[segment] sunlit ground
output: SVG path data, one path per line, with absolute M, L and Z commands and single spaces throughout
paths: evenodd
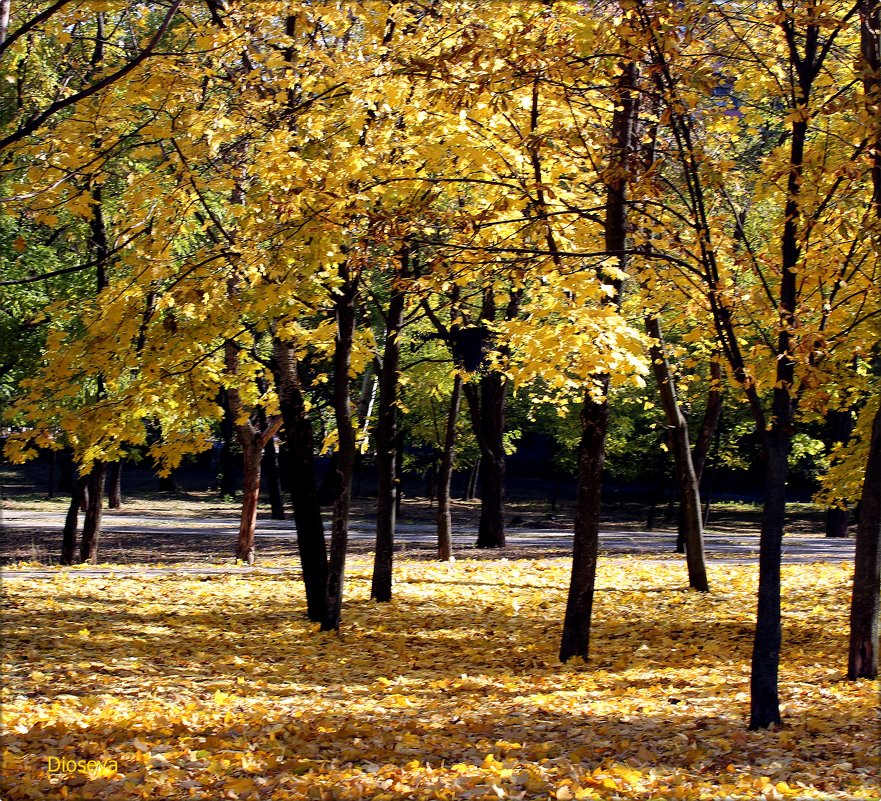
M 394 602 L 380 606 L 368 600 L 370 561 L 361 556 L 350 564 L 342 636 L 318 633 L 305 618 L 299 574 L 89 578 L 76 571 L 59 572 L 56 580 L 10 580 L 4 584 L 3 799 L 447 799 L 878 798 L 878 688 L 874 682 L 844 682 L 851 567 L 844 565 L 803 565 L 784 568 L 785 615 L 781 681 L 784 727 L 766 732 L 747 732 L 749 664 L 757 567 L 711 566 L 711 596 L 686 591 L 682 561 L 619 557 L 601 561 L 590 661 L 562 666 L 556 659 L 569 560 L 405 562 L 398 565 Z

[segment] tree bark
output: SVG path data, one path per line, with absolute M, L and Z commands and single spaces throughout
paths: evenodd
M 264 448 L 281 427 L 282 419 L 279 415 L 267 418 L 265 424 L 259 428 L 247 415 L 242 403 L 239 391 L 236 387 L 229 387 L 226 392 L 231 416 L 243 456 L 243 489 L 239 531 L 236 548 L 236 558 L 252 566 L 255 560 L 255 532 L 257 511 L 259 500 L 261 466 Z M 238 352 L 236 344 L 228 340 L 225 344 L 225 364 L 228 374 L 235 376 L 238 369 Z
M 75 558 L 79 511 L 87 492 L 88 476 L 79 476 L 74 484 L 62 534 L 62 543 L 60 565 L 73 565 Z
M 235 474 L 235 461 L 233 453 L 233 442 L 235 435 L 235 426 L 229 404 L 228 393 L 225 389 L 221 391 L 221 403 L 224 413 L 220 423 L 221 437 L 223 443 L 220 456 L 220 476 L 218 493 L 221 498 L 235 498 L 237 490 Z
M 409 250 L 404 244 L 393 276 L 386 319 L 385 341 L 379 381 L 379 402 L 376 432 L 378 487 L 376 537 L 376 545 L 370 597 L 381 603 L 392 599 L 393 556 L 398 487 L 396 471 L 398 394 L 400 359 L 400 333 L 404 321 L 405 293 L 400 280 L 409 274 Z
M 87 484 L 88 488 L 88 501 L 84 519 L 80 545 L 80 563 L 97 564 L 98 542 L 100 536 L 106 467 L 103 462 L 95 462 L 88 476 Z
M 576 498 L 572 570 L 559 656 L 562 662 L 576 656 L 588 659 L 592 608 L 598 554 L 602 475 L 609 418 L 609 410 L 607 396 L 610 380 L 608 375 L 597 376 L 600 403 L 586 388 L 581 413 L 582 432 L 578 455 L 579 465 Z M 627 208 L 626 203 L 628 160 L 634 149 L 638 107 L 636 87 L 637 69 L 635 62 L 624 61 L 617 79 L 616 106 L 613 114 L 611 134 L 612 139 L 605 202 L 605 250 L 622 272 L 626 270 Z M 616 291 L 614 299 L 610 301 L 620 307 L 623 285 L 616 276 L 612 281 Z
M 254 563 L 255 557 L 255 532 L 259 495 L 261 468 L 263 450 L 257 437 L 251 437 L 250 433 L 244 437 L 240 436 L 240 442 L 243 454 L 243 479 L 240 524 L 236 549 L 236 558 L 250 565 Z
M 455 452 L 456 426 L 461 398 L 462 384 L 462 377 L 457 371 L 454 381 L 447 418 L 444 441 L 437 484 L 438 512 L 437 516 L 438 538 L 438 559 L 448 562 L 452 557 L 451 488 Z
M 609 409 L 607 401 L 598 402 L 586 391 L 581 413 L 582 434 L 579 444 L 572 569 L 559 656 L 562 662 L 579 656 L 586 660 L 589 654 L 590 632 L 598 553 L 601 501 L 601 489 L 605 450 L 605 441 L 609 420 Z M 608 390 L 609 378 L 603 377 L 603 391 Z
M 848 679 L 877 678 L 879 641 L 879 585 L 881 581 L 881 407 L 874 417 L 857 527 L 854 577 L 850 623 L 850 638 L 848 662 Z M 881 101 L 881 6 L 873 0 L 862 0 L 860 7 L 861 25 L 861 54 L 864 62 L 865 76 L 863 81 L 866 103 L 869 108 Z M 881 149 L 876 141 L 872 154 L 873 205 L 877 217 L 881 217 Z
M 478 387 L 468 383 L 464 389 L 470 412 L 474 431 L 480 448 L 479 477 L 481 489 L 481 511 L 477 543 L 477 548 L 500 548 L 506 545 L 504 516 L 505 502 L 505 457 L 503 436 L 505 421 L 506 383 L 504 377 L 497 373 L 491 372 L 481 376 Z
M 263 455 L 265 485 L 270 499 L 271 519 L 276 520 L 285 520 L 283 495 L 281 489 L 278 456 L 274 437 L 268 440 L 264 448 Z
M 309 419 L 292 343 L 273 339 L 273 370 L 275 375 L 281 414 L 284 422 L 283 437 L 285 452 L 284 462 L 288 488 L 291 497 L 297 534 L 297 540 L 307 601 L 307 617 L 317 623 L 324 619 L 327 581 L 327 551 L 316 479 L 313 429 Z
M 107 494 L 108 508 L 113 509 L 118 509 L 122 506 L 121 483 L 121 476 L 122 462 L 118 460 L 109 464 L 108 468 L 106 494 Z
M 857 528 L 855 552 L 855 565 L 850 616 L 850 637 L 847 675 L 849 679 L 869 678 L 874 679 L 878 676 L 879 619 L 881 576 L 881 406 L 873 419 L 869 450 L 860 505 L 860 512 Z
M 351 400 L 349 392 L 349 374 L 356 316 L 355 301 L 356 292 L 348 263 L 343 263 L 338 267 L 342 283 L 336 296 L 335 313 L 337 330 L 333 358 L 333 405 L 338 434 L 338 458 L 336 464 L 337 481 L 334 494 L 330 552 L 324 618 L 321 624 L 321 630 L 338 630 L 340 625 L 348 535 L 348 528 L 351 500 L 352 478 L 356 448 L 356 440 L 353 425 Z
M 664 343 L 659 316 L 648 315 L 646 319 L 646 330 L 655 342 L 649 347 L 653 370 L 661 397 L 670 437 L 681 498 L 680 526 L 685 531 L 686 557 L 690 588 L 704 592 L 709 590 L 705 563 L 699 482 L 693 463 L 687 422 L 678 402 L 674 381 L 664 347 Z

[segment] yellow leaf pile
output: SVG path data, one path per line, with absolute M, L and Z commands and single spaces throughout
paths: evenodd
M 850 568 L 846 564 L 784 567 L 784 642 L 781 679 L 784 726 L 770 731 L 746 732 L 756 566 L 711 567 L 712 596 L 684 591 L 684 567 L 674 560 L 605 559 L 600 565 L 590 662 L 561 665 L 556 658 L 569 564 L 563 559 L 399 563 L 394 601 L 383 606 L 369 601 L 369 563 L 360 557 L 350 571 L 342 634 L 321 634 L 306 620 L 298 573 L 96 578 L 60 571 L 56 579 L 6 581 L 3 799 L 314 799 L 782 799 L 878 799 L 877 685 L 843 681 Z M 92 769 L 46 772 L 50 758 L 97 762 Z

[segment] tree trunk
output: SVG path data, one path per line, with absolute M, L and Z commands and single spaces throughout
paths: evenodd
M 285 451 L 285 466 L 288 489 L 291 495 L 297 538 L 307 602 L 307 617 L 317 623 L 324 619 L 327 581 L 327 551 L 316 479 L 313 430 L 308 415 L 292 344 L 275 339 L 273 343 L 273 365 L 279 396 L 280 411 L 284 422 L 283 434 Z
M 879 587 L 881 583 L 881 406 L 874 418 L 860 506 L 860 512 L 857 528 L 855 552 L 855 564 L 850 619 L 850 638 L 847 675 L 849 679 L 878 678 L 879 624 Z
M 69 506 L 66 517 L 62 535 L 62 544 L 60 561 L 61 565 L 73 565 L 75 558 L 79 511 L 87 492 L 88 476 L 80 476 L 74 483 Z
M 480 377 L 479 387 L 469 384 L 465 386 L 465 393 L 471 414 L 472 422 L 480 449 L 479 477 L 481 488 L 481 511 L 477 543 L 477 548 L 500 548 L 506 545 L 504 516 L 505 502 L 505 456 L 503 439 L 505 420 L 506 382 L 503 376 L 494 371 Z
M 461 397 L 462 379 L 460 374 L 456 372 L 447 418 L 444 442 L 437 484 L 438 513 L 437 517 L 438 537 L 438 559 L 448 562 L 452 557 L 451 486 L 455 453 L 456 427 Z
M 825 444 L 827 453 L 830 453 L 836 444 L 846 444 L 850 437 L 853 426 L 853 413 L 849 410 L 842 410 L 832 409 L 826 412 L 825 427 Z M 846 506 L 838 507 L 833 507 L 826 508 L 825 523 L 825 537 L 830 538 L 844 538 L 848 537 L 849 513 Z
M 690 588 L 705 592 L 709 590 L 704 553 L 699 480 L 694 469 L 687 422 L 678 402 L 672 372 L 666 355 L 659 317 L 649 315 L 646 319 L 646 331 L 655 340 L 649 349 L 653 370 L 661 397 L 670 436 L 681 500 L 680 527 L 685 532 L 686 557 Z
M 122 506 L 121 483 L 121 474 L 122 462 L 118 460 L 109 464 L 107 478 L 107 484 L 106 491 L 109 509 L 118 509 Z
M 88 476 L 88 503 L 84 518 L 80 547 L 80 563 L 97 564 L 98 541 L 100 534 L 106 467 L 103 462 L 95 462 Z
M 611 381 L 608 375 L 597 376 L 602 399 L 598 403 L 587 387 L 581 413 L 582 432 L 578 457 L 579 464 L 575 515 L 572 570 L 559 655 L 562 662 L 576 656 L 588 659 L 591 620 L 599 542 L 602 473 L 605 455 L 605 440 L 609 422 L 608 389 Z M 621 62 L 621 71 L 617 79 L 616 105 L 612 121 L 612 146 L 609 159 L 609 178 L 606 184 L 604 245 L 606 253 L 615 260 L 620 271 L 626 271 L 627 212 L 626 195 L 627 187 L 628 159 L 634 148 L 638 106 L 636 89 L 637 69 L 634 61 Z M 616 291 L 614 299 L 610 301 L 620 308 L 623 286 L 619 277 L 611 280 Z
M 876 678 L 878 670 L 879 628 L 879 584 L 881 580 L 881 407 L 873 420 L 871 438 L 857 525 L 854 580 L 851 610 L 848 678 Z M 871 113 L 872 106 L 881 100 L 881 6 L 873 0 L 862 0 L 860 5 L 861 27 L 861 53 L 865 70 L 863 83 L 866 104 Z M 876 139 L 872 154 L 873 203 L 876 217 L 881 218 L 881 149 Z
M 605 449 L 605 440 L 609 419 L 609 409 L 606 401 L 597 404 L 588 391 L 585 395 L 581 413 L 582 434 L 579 444 L 572 569 L 559 657 L 564 662 L 573 657 L 579 656 L 587 660 L 589 652 L 590 632 L 598 553 L 601 500 L 601 488 Z M 610 380 L 604 376 L 605 390 Z
M 765 496 L 760 538 L 758 607 L 752 659 L 750 729 L 764 728 L 781 720 L 779 709 L 778 686 L 779 657 L 782 639 L 781 622 L 780 572 L 786 505 L 785 492 L 788 456 L 790 447 L 789 437 L 784 432 L 772 429 L 769 433 L 766 454 Z
M 220 457 L 220 464 L 219 497 L 224 498 L 235 498 L 237 490 L 235 475 L 235 461 L 233 451 L 233 443 L 235 435 L 235 426 L 229 404 L 228 393 L 225 389 L 221 391 L 221 402 L 224 412 L 220 425 L 222 442 L 223 442 Z
M 174 472 L 172 469 L 167 475 L 159 475 L 158 490 L 161 492 L 173 493 L 177 491 L 177 487 Z
M 235 557 L 251 566 L 255 560 L 255 532 L 259 495 L 261 467 L 263 452 L 260 441 L 255 437 L 248 436 L 246 441 L 241 441 L 246 438 L 240 436 L 240 441 L 243 454 L 243 479 L 240 524 Z
M 477 483 L 480 466 L 480 457 L 479 455 L 474 464 L 470 468 L 463 497 L 463 501 L 470 501 L 475 499 L 477 494 Z
M 390 601 L 392 593 L 393 555 L 398 487 L 396 472 L 398 395 L 400 356 L 400 332 L 404 322 L 405 292 L 400 283 L 402 278 L 409 274 L 409 253 L 405 244 L 401 250 L 398 266 L 393 276 L 388 311 L 386 317 L 386 334 L 379 383 L 379 405 L 376 432 L 378 489 L 375 556 L 370 597 L 380 602 Z
M 349 375 L 355 323 L 355 289 L 351 279 L 349 264 L 343 263 L 339 267 L 342 284 L 338 291 L 335 313 L 337 328 L 333 358 L 333 403 L 338 435 L 338 457 L 336 465 L 337 478 L 333 503 L 333 513 L 325 608 L 325 614 L 320 630 L 338 630 L 340 625 L 351 499 L 352 477 L 356 448 L 356 442 L 349 391 Z
M 285 520 L 284 504 L 280 481 L 280 474 L 277 451 L 274 437 L 268 439 L 263 452 L 263 461 L 265 468 L 264 473 L 266 489 L 270 498 L 271 520 Z

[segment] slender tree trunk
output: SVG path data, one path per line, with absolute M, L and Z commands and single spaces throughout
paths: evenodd
M 848 663 L 848 678 L 877 678 L 879 642 L 879 585 L 881 581 L 881 407 L 874 417 L 857 527 L 854 577 L 850 624 L 850 639 Z M 881 102 L 881 6 L 874 0 L 862 0 L 860 8 L 861 16 L 861 52 L 865 68 L 864 89 L 868 109 Z M 873 204 L 877 218 L 881 218 L 881 148 L 876 140 L 872 155 Z
M 500 548 L 505 546 L 505 525 L 504 520 L 505 498 L 505 456 L 503 439 L 505 420 L 506 382 L 502 376 L 494 371 L 480 377 L 479 388 L 469 383 L 464 389 L 480 451 L 479 476 L 481 487 L 481 511 L 477 543 L 477 548 Z
M 266 443 L 263 453 L 264 474 L 266 488 L 270 499 L 271 519 L 276 520 L 285 520 L 283 495 L 281 488 L 278 455 L 274 438 L 270 438 Z
M 0 44 L 6 41 L 8 32 L 10 14 L 11 0 L 0 0 Z
M 849 679 L 877 679 L 878 672 L 880 587 L 881 583 L 881 406 L 873 420 L 868 458 L 865 473 L 856 538 L 854 575 L 850 619 L 850 638 L 847 675 Z
M 339 268 L 342 283 L 337 296 L 335 313 L 337 328 L 333 359 L 333 403 L 338 435 L 338 457 L 336 465 L 337 480 L 333 502 L 333 513 L 324 620 L 321 624 L 321 630 L 338 630 L 340 625 L 348 535 L 348 528 L 351 500 L 352 478 L 356 448 L 355 432 L 353 426 L 351 398 L 349 392 L 349 375 L 355 323 L 355 289 L 351 278 L 349 264 L 343 263 Z
M 685 529 L 686 557 L 690 587 L 699 591 L 709 591 L 704 553 L 699 480 L 694 469 L 687 422 L 678 402 L 672 372 L 666 355 L 659 316 L 647 316 L 646 321 L 647 332 L 655 340 L 649 349 L 653 370 L 661 397 L 671 441 L 675 467 L 681 496 L 680 527 Z
M 456 373 L 447 417 L 445 435 L 437 484 L 438 513 L 437 517 L 438 539 L 438 559 L 448 562 L 452 557 L 451 487 L 455 453 L 456 427 L 461 397 L 462 379 L 460 374 Z
M 398 395 L 400 356 L 400 332 L 404 322 L 405 292 L 400 283 L 401 278 L 409 274 L 409 252 L 405 244 L 401 251 L 398 266 L 393 276 L 388 310 L 386 317 L 386 334 L 379 383 L 379 405 L 376 431 L 378 487 L 375 559 L 372 578 L 371 597 L 380 602 L 390 601 L 392 595 L 393 555 L 398 487 L 396 472 Z
M 220 456 L 220 469 L 219 494 L 221 498 L 235 498 L 237 490 L 235 475 L 235 461 L 233 453 L 233 443 L 235 435 L 235 426 L 229 403 L 228 392 L 224 388 L 221 392 L 221 403 L 224 413 L 220 423 L 221 437 L 223 443 Z
M 316 479 L 313 430 L 308 415 L 292 344 L 275 339 L 273 343 L 273 367 L 279 394 L 280 409 L 284 424 L 285 467 L 288 487 L 291 496 L 297 533 L 297 540 L 307 601 L 307 617 L 314 622 L 324 621 L 327 580 L 327 551 Z
M 79 511 L 87 491 L 88 475 L 80 477 L 75 481 L 68 510 L 66 516 L 62 536 L 62 544 L 60 561 L 61 565 L 73 565 L 76 553 L 76 543 Z
M 607 394 L 610 382 L 608 374 L 599 377 L 602 398 L 599 403 L 586 388 L 581 414 L 582 433 L 578 456 L 579 464 L 575 514 L 572 570 L 559 655 L 562 662 L 576 656 L 588 659 L 592 608 L 598 554 L 602 475 L 609 418 Z M 613 115 L 611 132 L 613 143 L 609 161 L 610 178 L 606 185 L 605 216 L 605 248 L 607 255 L 616 258 L 618 269 L 626 271 L 627 209 L 626 201 L 628 158 L 634 149 L 638 107 L 636 88 L 637 66 L 631 61 L 621 63 L 621 71 L 617 80 L 617 104 Z M 616 294 L 613 303 L 620 307 L 622 288 L 622 281 L 614 279 Z
M 51 499 L 55 497 L 56 483 L 57 451 L 52 449 L 49 454 L 50 461 L 49 466 L 49 472 L 47 484 L 47 498 Z
M 97 564 L 98 542 L 100 536 L 106 465 L 102 462 L 95 462 L 88 476 L 88 503 L 84 518 L 80 547 L 80 562 Z
M 108 508 L 113 509 L 118 509 L 122 506 L 121 483 L 121 476 L 122 462 L 118 460 L 108 464 L 106 495 L 107 493 Z
M 480 457 L 479 455 L 474 464 L 470 468 L 463 497 L 463 500 L 468 501 L 474 500 L 477 494 L 477 484 L 480 466 Z
M 261 466 L 263 451 L 257 439 L 249 437 L 250 441 L 240 442 L 243 453 L 243 479 L 240 523 L 236 551 L 236 558 L 250 565 L 255 562 L 255 531 L 259 497 Z
M 589 654 L 590 632 L 599 543 L 602 475 L 605 455 L 605 441 L 609 420 L 609 410 L 607 401 L 597 403 L 588 391 L 584 399 L 581 414 L 582 435 L 579 444 L 572 569 L 559 656 L 560 660 L 564 662 L 573 657 L 579 656 L 586 660 Z M 609 380 L 606 376 L 603 380 L 607 390 Z

